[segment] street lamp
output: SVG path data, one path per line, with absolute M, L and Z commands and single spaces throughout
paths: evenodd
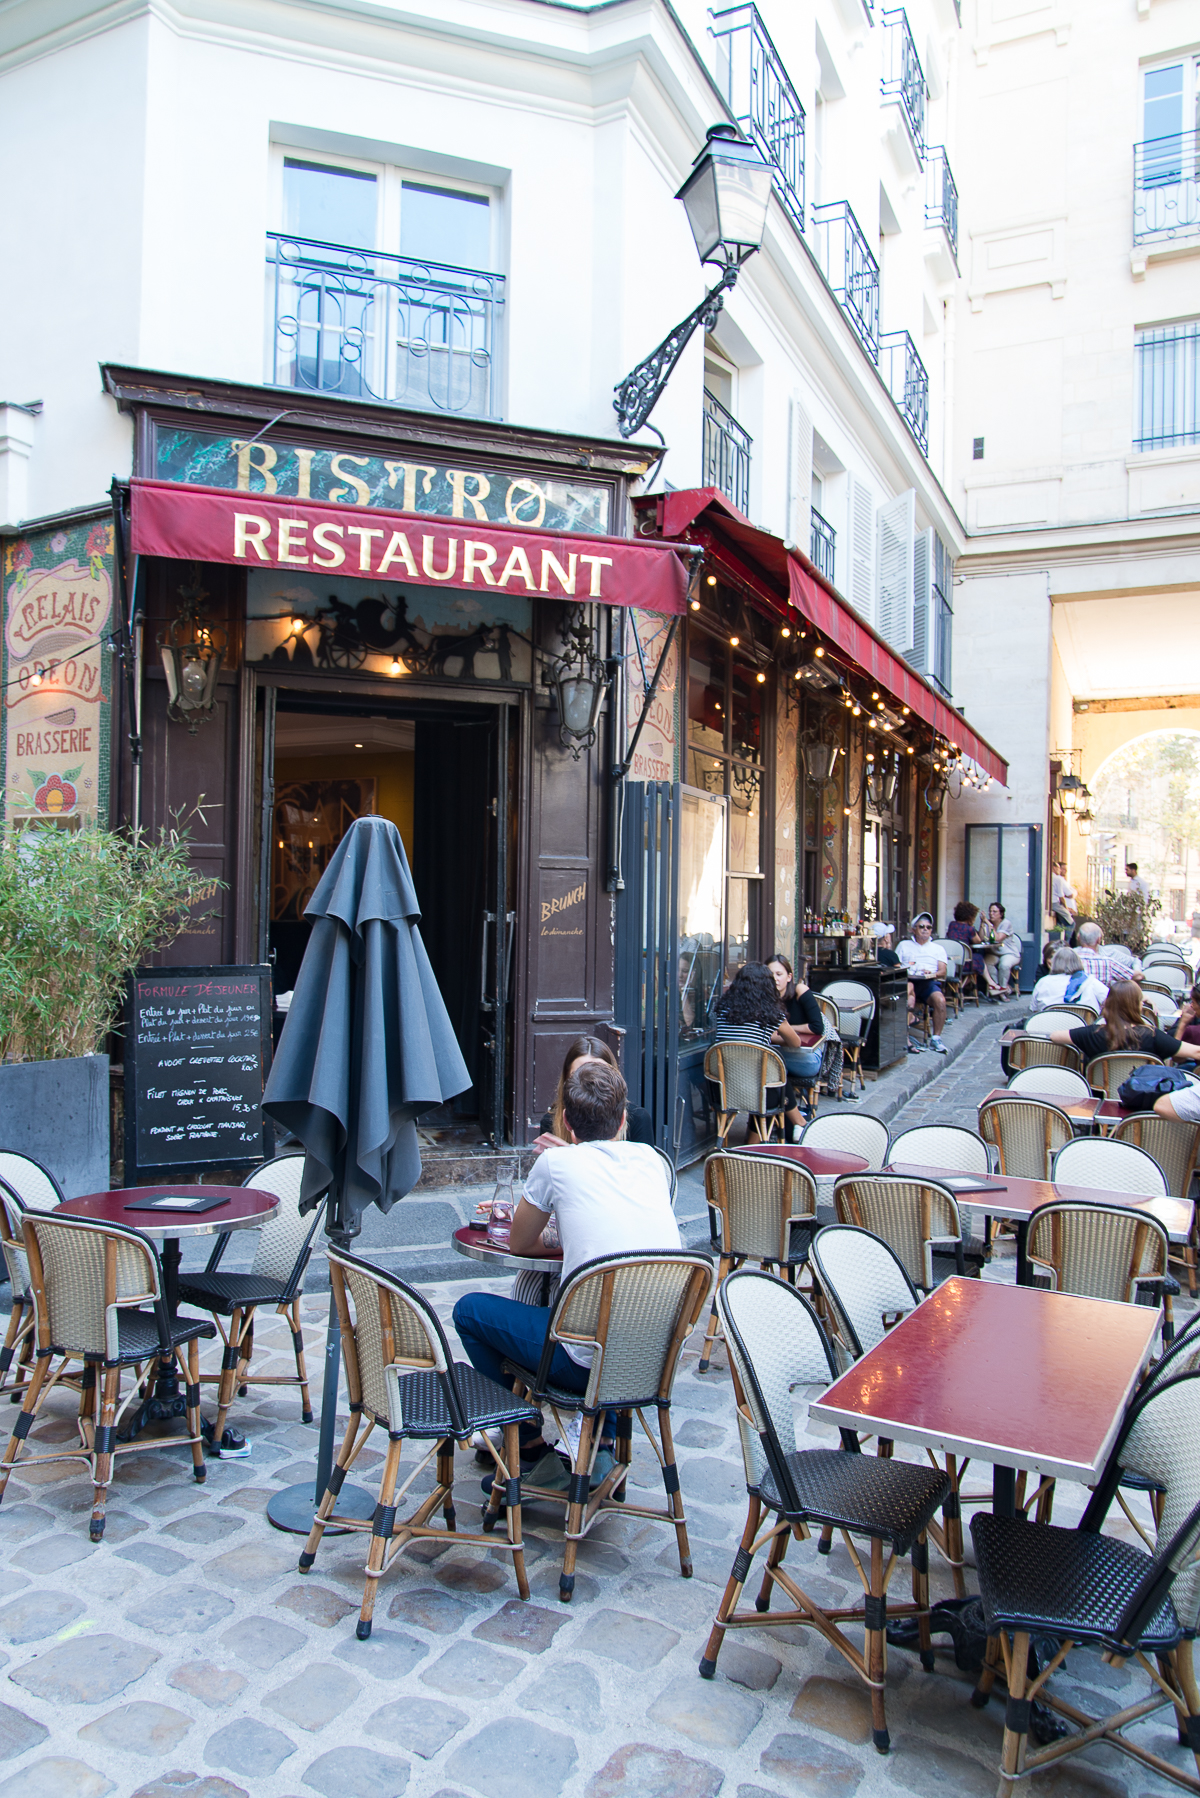
M 1059 778 L 1058 795 L 1061 810 L 1065 816 L 1075 815 L 1083 809 L 1086 802 L 1084 795 L 1085 790 L 1083 781 L 1072 773 L 1067 773 Z
M 699 326 L 711 331 L 745 260 L 762 246 L 772 179 L 771 168 L 734 124 L 722 123 L 708 128 L 706 143 L 676 198 L 683 203 L 702 265 L 712 263 L 721 268 L 721 278 L 696 309 L 672 331 L 654 351 L 616 386 L 614 404 L 621 436 L 628 439 L 641 428 L 661 396 L 679 357 Z
M 193 735 L 199 722 L 209 721 L 215 713 L 216 684 L 228 636 L 206 616 L 204 602 L 209 597 L 200 584 L 199 567 L 194 563 L 189 584 L 178 590 L 181 603 L 178 614 L 158 640 L 168 691 L 167 717 L 174 721 L 187 723 Z

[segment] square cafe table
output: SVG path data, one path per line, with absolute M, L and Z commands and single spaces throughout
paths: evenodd
M 1001 1087 L 988 1092 L 979 1103 L 980 1107 L 995 1100 L 1016 1098 L 1054 1106 L 1066 1113 L 1075 1125 L 1090 1125 L 1101 1110 L 1103 1101 L 1097 1096 L 1071 1100 L 1062 1094 L 1023 1090 L 1014 1092 L 1011 1088 Z
M 927 1297 L 808 1408 L 811 1416 L 830 1424 L 993 1465 L 993 1510 L 999 1515 L 1015 1515 L 1015 1470 L 1094 1485 L 1105 1463 L 1130 1397 L 1149 1358 L 1162 1313 L 1156 1309 L 953 1276 Z

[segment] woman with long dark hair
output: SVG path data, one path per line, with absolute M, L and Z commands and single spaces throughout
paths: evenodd
M 785 1061 L 788 1053 L 800 1053 L 803 1047 L 797 1030 L 788 1020 L 775 974 L 766 963 L 749 961 L 739 969 L 715 1009 L 717 1024 L 716 1042 L 744 1042 L 775 1050 Z M 797 1130 L 803 1122 L 799 1109 L 794 1106 L 787 1113 L 788 1123 Z M 812 1000 L 813 1007 L 820 1021 L 819 1009 Z M 823 1022 L 818 1022 L 818 1029 L 823 1029 Z
M 618 1061 L 609 1046 L 596 1036 L 584 1034 L 577 1037 L 568 1046 L 551 1106 L 540 1121 L 541 1133 L 531 1146 L 538 1151 L 568 1145 L 571 1141 L 563 1114 L 563 1093 L 567 1080 L 577 1065 L 589 1061 L 600 1061 L 619 1071 Z M 651 1114 L 640 1106 L 626 1105 L 626 1126 L 617 1139 L 654 1145 Z
M 1008 996 L 993 979 L 980 946 L 983 939 L 976 923 L 979 907 L 969 901 L 964 900 L 957 903 L 954 909 L 954 919 L 947 929 L 947 939 L 958 943 L 968 952 L 977 983 L 990 1000 Z
M 1153 1055 L 1164 1061 L 1200 1060 L 1200 1045 L 1182 1042 L 1162 1029 L 1144 1022 L 1141 1009 L 1142 996 L 1140 987 L 1134 981 L 1118 981 L 1111 986 L 1104 1004 L 1100 1023 L 1050 1033 L 1050 1041 L 1079 1048 L 1086 1063 L 1106 1053 L 1135 1052 Z

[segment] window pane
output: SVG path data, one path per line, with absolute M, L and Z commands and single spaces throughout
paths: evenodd
M 405 181 L 402 189 L 400 250 L 402 255 L 422 260 L 481 270 L 492 268 L 490 210 L 487 198 Z
M 971 826 L 967 828 L 968 859 L 969 865 L 967 898 L 985 912 L 988 906 L 999 895 L 999 826 Z M 1021 928 L 1014 917 L 1014 926 Z
M 732 764 L 730 770 L 730 845 L 729 864 L 732 872 L 761 872 L 761 775 L 758 769 Z
M 687 759 L 687 769 L 686 784 L 715 795 L 723 795 L 725 791 L 725 766 L 724 761 L 694 748 L 689 748 Z
M 1161 69 L 1146 71 L 1144 79 L 1144 133 L 1147 140 L 1180 134 L 1183 129 L 1183 64 Z
M 724 748 L 725 717 L 724 712 L 726 653 L 724 646 L 704 637 L 694 636 L 689 649 L 688 711 L 688 741 L 721 752 Z
M 725 801 L 707 801 L 699 795 L 684 791 L 681 798 L 679 905 L 680 909 L 678 975 L 680 994 L 680 1040 L 686 1042 L 707 1028 L 709 1008 L 720 987 L 724 932 Z
M 288 159 L 284 163 L 284 230 L 294 236 L 358 248 L 376 248 L 376 180 L 373 175 Z
M 1006 909 L 1006 917 L 1016 930 L 1027 938 L 1035 923 L 1031 918 L 1032 878 L 1031 858 L 1033 834 L 1026 827 L 1002 827 L 1002 883 L 998 896 Z
M 761 719 L 764 684 L 759 682 L 754 671 L 734 664 L 732 680 L 732 753 L 746 760 L 758 760 L 761 756 Z
M 725 959 L 725 974 L 727 982 L 746 961 L 758 959 L 757 903 L 759 882 L 734 878 L 728 880 L 728 914 Z

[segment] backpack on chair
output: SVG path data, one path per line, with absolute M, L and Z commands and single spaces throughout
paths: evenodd
M 1147 1065 L 1135 1069 L 1118 1088 L 1118 1099 L 1122 1106 L 1129 1112 L 1148 1112 L 1152 1110 L 1157 1099 L 1185 1089 L 1192 1084 L 1187 1075 L 1180 1070 L 1158 1065 Z

